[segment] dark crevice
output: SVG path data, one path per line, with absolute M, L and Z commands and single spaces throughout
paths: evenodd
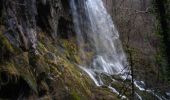
M 0 0 L 0 17 L 2 17 L 3 4 L 3 0 Z
M 59 37 L 61 38 L 68 39 L 70 37 L 74 37 L 75 35 L 73 31 L 72 25 L 73 26 L 71 21 L 69 21 L 62 17 L 60 17 L 58 27 L 58 32 L 57 32 Z
M 45 5 L 42 3 L 38 2 L 37 5 L 37 9 L 38 15 L 36 17 L 37 21 L 37 25 L 44 31 L 46 32 L 50 32 L 51 29 L 48 21 L 48 17 L 50 17 L 50 5 L 51 4 L 47 3 Z
M 0 75 L 0 80 L 1 78 L 0 83 L 1 86 L 0 91 L 0 98 L 2 99 L 6 99 L 15 100 L 19 98 L 20 97 L 27 97 L 30 92 L 30 88 L 26 82 L 21 78 L 16 79 L 16 76 L 10 76 L 6 74 L 8 73 L 4 72 L 1 72 Z
M 68 0 L 61 0 L 62 5 L 64 10 L 67 11 L 69 10 L 69 4 Z

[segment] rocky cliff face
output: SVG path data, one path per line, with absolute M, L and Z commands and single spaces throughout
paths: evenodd
M 85 73 L 80 70 L 77 66 L 77 64 L 81 63 L 80 59 L 78 55 L 78 50 L 74 33 L 73 28 L 72 19 L 70 15 L 69 8 L 69 4 L 67 0 L 4 0 L 0 0 L 0 65 L 0 99 L 26 99 L 35 100 L 39 98 L 44 100 L 45 99 L 68 100 L 96 100 L 104 99 L 111 100 L 116 99 L 114 94 L 112 94 L 110 90 L 106 89 L 102 90 L 99 88 L 94 86 L 94 83 L 89 79 Z
M 8 39 L 12 41 L 9 41 L 18 47 L 21 47 L 23 50 L 34 49 L 36 48 L 37 37 L 37 33 L 39 30 L 43 31 L 48 32 L 49 36 L 50 36 L 53 38 L 55 38 L 57 36 L 57 32 L 59 24 L 59 20 L 62 24 L 63 19 L 64 20 L 68 20 L 69 18 L 68 6 L 68 2 L 65 0 L 59 1 L 61 0 L 38 0 L 40 1 L 34 0 L 28 0 L 30 1 L 24 0 L 16 0 L 12 1 L 8 0 L 1 0 L 2 8 L 0 9 L 2 9 L 1 13 L 3 18 L 4 23 L 7 28 L 5 34 Z

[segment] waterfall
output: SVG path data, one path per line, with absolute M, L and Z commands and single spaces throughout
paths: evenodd
M 123 51 L 120 40 L 119 39 L 119 34 L 113 23 L 111 16 L 108 14 L 106 9 L 103 4 L 102 0 L 71 0 L 70 4 L 76 33 L 77 35 L 77 41 L 79 45 L 81 57 L 85 59 L 86 57 L 86 53 L 85 53 L 87 48 L 83 47 L 84 44 L 90 44 L 90 48 L 94 53 L 95 51 L 95 57 L 94 55 L 93 60 L 90 65 L 87 66 L 86 64 L 82 65 L 81 67 L 91 78 L 95 83 L 97 86 L 104 85 L 103 80 L 101 76 L 101 74 L 112 75 L 124 74 L 126 72 L 125 68 L 126 64 L 126 57 Z
M 112 88 L 112 83 L 116 81 L 113 77 L 113 76 L 117 76 L 121 79 L 129 79 L 131 80 L 130 70 L 128 70 L 128 65 L 125 53 L 124 52 L 121 43 L 119 39 L 119 34 L 113 23 L 111 16 L 108 13 L 102 1 L 103 0 L 70 0 L 70 5 L 76 34 L 77 38 L 77 42 L 79 46 L 80 53 L 83 63 L 83 64 L 79 66 L 87 73 L 97 86 L 106 86 L 112 90 L 112 91 L 120 96 L 121 95 L 122 99 L 126 98 L 126 96 L 124 96 L 119 93 L 113 86 Z M 157 99 L 162 100 L 161 97 L 160 97 L 151 90 L 150 89 L 146 90 L 142 87 L 144 87 L 144 82 L 135 80 L 134 84 L 136 88 L 137 88 L 141 91 L 145 91 L 150 94 L 155 96 Z M 92 51 L 94 52 L 94 56 L 92 60 L 89 65 L 86 61 L 88 58 L 86 52 L 88 51 Z M 142 100 L 142 98 L 136 91 L 135 93 L 136 97 L 140 100 Z M 90 46 L 85 46 L 87 44 Z

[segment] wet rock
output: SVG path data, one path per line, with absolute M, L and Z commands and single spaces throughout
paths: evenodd
M 167 98 L 170 99 L 170 91 L 168 92 L 166 92 Z
M 5 69 L 6 73 L 10 76 L 12 74 L 22 79 L 18 79 L 16 85 L 14 81 L 10 81 L 2 91 L 6 94 L 1 94 L 1 88 L 0 91 L 0 98 L 4 96 L 13 97 L 14 94 L 16 97 L 11 99 L 18 99 L 19 94 L 21 94 L 30 90 L 32 94 L 26 93 L 29 96 L 35 96 L 34 99 L 29 100 L 35 100 L 39 99 L 37 96 L 41 96 L 40 97 L 40 100 L 48 99 L 48 95 L 54 99 L 63 100 L 70 99 L 70 97 L 74 99 L 79 99 L 86 98 L 83 100 L 92 100 L 93 95 L 92 88 L 94 85 L 90 78 L 84 75 L 82 75 L 81 70 L 77 67 L 75 63 L 82 63 L 78 56 L 78 52 L 75 41 L 76 40 L 73 34 L 73 28 L 72 21 L 70 16 L 68 0 L 5 0 L 0 0 L 0 5 L 3 4 L 3 8 L 0 12 L 3 17 L 5 29 L 0 36 L 0 48 L 0 52 L 3 51 L 2 53 L 3 57 L 8 57 L 9 59 L 4 60 L 9 66 L 5 66 L 0 65 L 0 72 L 2 71 L 1 69 Z M 109 95 L 109 99 L 112 93 L 107 93 L 100 89 L 95 89 L 100 91 L 99 95 L 103 99 Z M 58 35 L 63 38 L 56 41 Z M 9 90 L 12 90 L 13 95 L 8 95 L 10 91 Z M 19 98 L 20 99 L 24 99 L 24 97 L 27 99 L 27 96 L 24 96 Z M 68 36 L 73 36 L 71 41 Z M 16 53 L 16 47 L 17 49 L 17 54 L 13 55 L 13 53 Z M 14 92 L 11 87 L 14 87 Z M 88 56 L 92 55 L 90 52 Z M 114 96 L 110 99 L 113 100 Z M 6 92 L 7 88 L 9 92 Z M 94 95 L 98 95 L 96 92 Z M 58 45 L 62 45 L 61 47 Z
M 107 85 L 107 86 L 111 84 L 113 81 L 112 77 L 111 76 L 104 73 L 101 73 L 100 76 L 103 81 L 103 84 Z
M 15 51 L 13 47 L 5 36 L 0 32 L 0 53 L 1 51 L 0 56 L 0 62 L 5 60 L 9 60 L 10 58 L 11 55 L 12 57 L 15 53 Z
M 39 84 L 38 88 L 39 90 L 39 95 L 40 97 L 48 94 L 49 90 L 48 85 L 43 81 L 42 80 Z
M 65 0 L 61 2 L 61 0 L 16 0 L 12 1 L 8 0 L 3 0 L 5 1 L 1 1 L 1 5 L 2 5 L 0 9 L 0 14 L 3 16 L 4 24 L 6 28 L 5 36 L 9 39 L 12 44 L 19 48 L 23 48 L 21 49 L 25 51 L 33 50 L 31 49 L 35 50 L 37 46 L 37 29 L 40 28 L 41 30 L 46 32 L 54 39 L 57 37 L 59 24 L 59 19 L 61 19 L 61 17 L 67 22 L 66 20 L 70 20 L 71 22 L 71 17 L 69 17 L 67 0 Z
M 55 54 L 51 52 L 47 52 L 44 56 L 45 56 L 45 59 L 51 61 L 52 62 L 56 62 L 56 55 Z
M 19 76 L 17 81 L 15 80 L 16 76 L 9 76 L 9 74 L 4 72 L 1 72 L 0 75 L 0 80 L 1 78 L 0 84 L 1 88 L 0 89 L 0 95 L 1 99 L 6 99 L 15 100 L 19 98 L 19 95 L 20 97 L 22 93 L 22 96 L 27 96 L 29 94 L 30 90 L 30 88 L 26 81 L 22 78 L 20 77 Z M 7 79 L 9 80 L 6 80 Z
M 34 70 L 35 75 L 36 73 L 37 81 L 40 81 L 45 80 L 49 70 L 48 67 L 48 65 L 46 64 L 44 59 L 43 56 L 39 55 L 36 55 L 29 53 L 29 63 L 32 67 Z
M 49 35 L 53 37 L 54 38 L 56 38 L 57 34 L 58 26 L 58 21 L 60 17 L 61 17 L 63 13 L 61 1 L 59 0 L 51 0 L 45 1 L 47 0 L 41 0 L 41 2 L 38 2 L 37 5 L 38 14 L 37 18 L 37 22 L 38 26 L 42 28 L 45 31 L 49 33 Z
M 36 23 L 35 16 L 37 15 L 36 4 L 36 0 L 28 0 L 30 1 L 25 0 L 19 1 L 21 0 L 9 1 L 11 0 L 6 0 L 4 1 L 3 2 L 4 6 L 3 11 L 3 16 L 5 21 L 4 25 L 5 24 L 7 28 L 6 33 L 9 39 L 12 39 L 9 37 L 15 37 L 15 41 L 20 41 L 16 43 L 12 43 L 18 45 L 24 50 L 27 50 L 31 48 L 35 48 L 36 40 L 36 32 L 35 27 L 36 29 Z M 19 39 L 16 38 L 17 36 Z
M 73 30 L 73 26 L 74 28 L 72 21 L 68 20 L 63 17 L 60 17 L 58 24 L 58 30 L 57 34 L 58 32 L 58 37 L 65 39 L 69 39 L 70 37 L 74 37 L 75 36 L 75 32 Z
M 41 2 L 44 6 L 45 4 L 46 6 L 47 0 L 41 0 Z

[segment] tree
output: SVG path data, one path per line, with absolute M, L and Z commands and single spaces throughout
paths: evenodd
M 158 19 L 160 24 L 160 30 L 161 28 L 160 33 L 160 34 L 162 37 L 162 41 L 164 46 L 165 56 L 167 60 L 167 65 L 168 63 L 166 70 L 167 68 L 166 72 L 167 70 L 166 75 L 167 78 L 170 82 L 170 72 L 169 74 L 170 68 L 170 34 L 168 33 L 169 29 L 168 24 L 168 18 L 167 20 L 168 16 L 167 12 L 168 8 L 166 7 L 166 3 L 167 5 L 169 1 L 167 0 L 155 0 L 155 5 L 157 16 Z

